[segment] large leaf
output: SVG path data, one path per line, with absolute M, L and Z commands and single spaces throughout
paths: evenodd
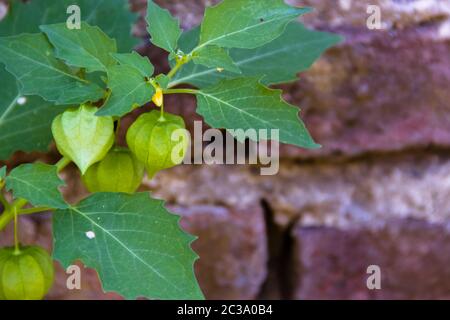
M 257 49 L 230 49 L 230 55 L 244 75 L 251 76 L 261 76 L 263 84 L 276 84 L 294 81 L 297 73 L 307 70 L 320 56 L 325 50 L 342 40 L 340 36 L 331 33 L 314 31 L 307 29 L 301 23 L 295 22 L 291 22 L 287 27 L 283 35 L 271 42 Z M 188 83 L 198 87 L 210 86 L 216 83 L 222 79 L 235 77 L 235 74 L 228 72 L 219 72 L 214 68 L 208 68 L 204 66 L 196 65 L 191 62 L 183 67 L 175 77 L 170 86 L 174 86 L 183 83 Z M 194 48 L 199 36 L 200 28 L 195 28 L 190 31 L 184 33 L 179 42 L 182 50 L 190 51 Z
M 62 209 L 67 208 L 67 204 L 63 200 L 62 196 L 57 188 L 65 184 L 58 176 L 56 166 L 49 165 L 41 163 L 35 163 L 33 164 L 24 164 L 19 166 L 12 170 L 6 179 L 6 188 L 13 191 L 14 196 L 17 198 L 23 198 L 27 200 L 35 206 L 43 206 Z
M 53 0 L 33 0 L 27 4 L 20 1 L 11 1 L 11 7 L 9 12 L 5 19 L 0 22 L 0 36 L 16 35 L 22 33 L 34 33 L 39 32 L 39 25 L 61 23 L 66 22 L 69 16 L 66 12 L 69 5 L 79 5 L 81 13 L 81 20 L 85 21 L 91 25 L 95 25 L 99 27 L 109 36 L 117 40 L 117 45 L 120 52 L 129 52 L 139 41 L 131 35 L 132 26 L 137 18 L 137 14 L 129 12 L 129 5 L 127 0 Z
M 201 299 L 203 296 L 197 284 L 193 270 L 193 264 L 197 257 L 190 247 L 193 237 L 183 232 L 178 225 L 179 217 L 164 209 L 162 200 L 151 199 L 147 193 L 138 193 L 133 195 L 114 193 L 97 193 L 84 200 L 76 206 L 63 210 L 58 210 L 53 216 L 53 230 L 55 243 L 54 258 L 60 261 L 65 268 L 77 260 L 83 261 L 85 265 L 96 269 L 102 282 L 103 290 L 116 292 L 129 299 L 144 297 L 160 299 Z
M 245 130 L 252 129 L 258 130 L 263 129 L 268 130 L 265 137 L 258 134 L 257 139 L 266 139 L 271 138 L 271 129 L 279 129 L 279 141 L 286 143 L 295 145 L 306 148 L 315 148 L 320 147 L 312 139 L 306 128 L 298 116 L 299 109 L 283 101 L 281 97 L 281 90 L 275 90 L 269 89 L 260 84 L 257 78 L 237 78 L 239 79 L 224 80 L 215 86 L 210 88 L 199 91 L 197 95 L 198 104 L 197 113 L 203 116 L 204 120 L 211 126 L 216 128 L 237 129 L 241 129 Z M 241 141 L 247 137 L 243 135 L 239 135 L 235 137 Z
M 122 116 L 131 111 L 136 107 L 140 106 L 150 101 L 155 91 L 153 86 L 147 82 L 145 78 L 139 70 L 132 66 L 127 65 L 113 66 L 108 70 L 109 88 L 111 90 L 111 94 L 106 103 L 96 114 L 99 115 Z
M 289 22 L 301 15 L 311 11 L 311 8 L 297 8 L 286 5 L 284 0 L 225 0 L 217 5 L 206 9 L 204 18 L 201 29 L 199 48 L 209 45 L 214 45 L 231 48 L 255 48 L 265 44 L 275 39 L 281 35 Z
M 52 47 L 43 34 L 22 34 L 24 35 L 0 38 L 0 61 L 4 62 L 7 70 L 16 76 L 22 86 L 22 94 L 27 95 L 39 95 L 48 101 L 52 101 L 59 104 L 73 104 L 99 100 L 103 95 L 103 91 L 100 87 L 81 78 L 73 74 L 67 66 L 52 55 Z
M 68 29 L 65 23 L 41 26 L 40 28 L 47 36 L 55 48 L 56 57 L 64 60 L 69 65 L 81 68 L 86 68 L 87 72 L 103 71 L 106 72 L 107 68 L 116 64 L 116 60 L 110 54 L 117 52 L 116 41 L 110 38 L 100 29 L 89 25 L 83 22 L 80 29 Z
M 148 0 L 147 16 L 146 19 L 148 25 L 147 29 L 151 37 L 151 42 L 157 46 L 169 52 L 174 53 L 177 48 L 177 44 L 178 40 L 182 33 L 178 19 L 172 17 L 169 11 L 162 8 L 155 4 L 152 0 Z
M 64 110 L 64 109 L 47 102 L 36 96 L 28 96 L 24 97 L 20 92 L 15 78 L 0 65 L 0 77 L 2 85 L 0 87 L 0 160 L 6 159 L 16 151 L 20 150 L 28 152 L 33 151 L 46 151 L 52 139 L 50 127 L 52 121 L 55 116 Z

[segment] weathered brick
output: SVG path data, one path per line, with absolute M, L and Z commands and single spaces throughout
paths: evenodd
M 374 228 L 369 225 L 355 228 L 345 229 L 322 227 L 305 227 L 300 223 L 293 228 L 292 233 L 294 244 L 292 250 L 291 272 L 287 275 L 291 288 L 291 299 L 450 299 L 450 270 L 448 266 L 450 262 L 450 233 L 444 225 L 434 225 L 420 220 L 394 219 L 381 228 Z M 378 265 L 381 271 L 381 290 L 369 290 L 366 283 L 369 276 L 366 269 L 371 265 Z

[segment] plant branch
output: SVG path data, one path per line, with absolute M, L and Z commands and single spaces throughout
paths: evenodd
M 10 207 L 10 206 L 9 202 L 6 199 L 1 191 L 0 192 L 0 202 L 3 206 L 5 211 L 6 210 Z
M 12 205 L 9 206 L 3 213 L 0 217 L 0 231 L 1 231 L 14 219 L 15 213 L 15 212 L 19 211 L 22 207 L 26 205 L 27 201 L 27 200 L 20 198 L 16 200 L 15 200 Z
M 167 76 L 171 79 L 172 79 L 181 68 L 184 65 L 192 60 L 193 56 L 192 54 L 188 54 L 188 55 L 183 54 L 183 55 L 176 58 L 176 64 L 170 71 Z
M 198 93 L 199 91 L 200 90 L 192 89 L 167 89 L 162 93 L 167 94 L 194 94 L 194 95 Z
M 37 213 L 49 211 L 54 210 L 54 208 L 46 207 L 34 207 L 36 208 L 23 209 L 19 211 L 18 212 L 19 215 L 24 215 Z
M 15 249 L 14 250 L 14 254 L 16 255 L 20 254 L 19 235 L 18 237 L 19 232 L 18 227 L 19 229 L 18 223 L 18 219 L 17 208 L 14 207 L 13 209 L 14 219 L 14 245 Z

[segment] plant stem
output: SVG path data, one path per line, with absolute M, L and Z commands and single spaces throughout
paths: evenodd
M 194 94 L 194 95 L 198 93 L 198 90 L 194 89 L 166 89 L 165 91 L 164 89 L 164 94 L 184 94 L 182 93 L 189 94 Z
M 3 193 L 2 194 L 0 189 L 0 202 L 3 206 L 4 207 L 4 211 L 9 210 L 7 209 L 11 206 L 10 205 L 4 196 Z
M 63 157 L 56 163 L 57 171 L 58 173 L 62 171 L 65 167 L 71 163 L 71 162 L 72 161 L 65 157 Z
M 12 205 L 9 206 L 3 213 L 0 217 L 0 231 L 1 231 L 14 219 L 15 213 L 15 212 L 19 211 L 22 207 L 26 205 L 27 201 L 27 200 L 19 198 L 20 199 L 15 200 Z
M 14 214 L 12 210 L 10 209 L 6 209 L 0 217 L 0 231 L 4 229 L 14 217 Z
M 16 255 L 20 254 L 20 249 L 18 233 L 19 232 L 18 227 L 19 229 L 18 223 L 18 219 L 17 208 L 15 207 L 13 207 L 14 221 L 14 241 L 15 247 L 14 254 Z
M 167 75 L 170 79 L 172 79 L 180 69 L 183 65 L 189 62 L 193 59 L 193 54 L 184 55 L 184 53 L 181 57 L 177 57 L 176 60 L 176 64 L 170 71 Z
M 170 71 L 167 76 L 171 79 L 172 79 L 179 70 L 184 64 L 181 60 L 178 60 L 176 63 L 176 64 Z
M 47 207 L 34 207 L 36 208 L 23 209 L 19 211 L 18 212 L 19 215 L 24 215 L 37 213 L 49 211 L 53 210 L 53 208 Z

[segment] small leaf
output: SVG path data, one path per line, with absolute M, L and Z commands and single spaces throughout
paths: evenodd
M 281 97 L 281 90 L 272 90 L 265 87 L 259 83 L 258 79 L 254 78 L 237 78 L 239 79 L 224 80 L 212 88 L 205 89 L 198 92 L 197 96 L 198 104 L 197 113 L 203 116 L 206 122 L 211 126 L 215 128 L 238 129 L 253 129 L 257 130 L 262 129 L 268 130 L 266 139 L 270 138 L 271 129 L 279 129 L 279 140 L 282 142 L 295 145 L 306 148 L 316 148 L 320 147 L 312 139 L 302 121 L 298 117 L 299 109 L 283 101 Z M 246 137 L 237 136 L 238 140 L 241 141 Z M 265 139 L 258 134 L 258 139 Z
M 190 247 L 194 237 L 183 232 L 178 225 L 179 217 L 172 214 L 163 207 L 163 201 L 150 198 L 147 193 L 139 193 L 131 195 L 120 193 L 97 193 L 80 202 L 77 206 L 55 212 L 53 216 L 54 258 L 61 262 L 63 266 L 67 267 L 77 260 L 81 260 L 85 265 L 96 269 L 101 280 L 103 289 L 108 292 L 116 292 L 128 299 L 143 297 L 159 299 L 202 299 L 203 297 L 194 275 L 193 264 L 197 257 Z
M 146 58 L 135 52 L 134 50 L 132 53 L 120 54 L 111 54 L 121 65 L 133 67 L 140 72 L 143 77 L 151 77 L 154 72 L 154 68 L 147 56 Z
M 134 67 L 121 65 L 112 67 L 108 70 L 109 86 L 111 94 L 104 106 L 97 112 L 97 115 L 122 116 L 133 110 L 133 108 L 143 105 L 151 100 L 155 90 L 151 84 L 147 82 L 144 76 Z
M 177 48 L 177 44 L 178 40 L 181 35 L 182 31 L 180 27 L 179 20 L 173 17 L 168 10 L 162 8 L 155 4 L 152 0 L 148 0 L 147 16 L 146 19 L 148 25 L 147 29 L 151 37 L 151 42 L 155 45 L 169 52 L 174 53 Z
M 116 42 L 108 37 L 102 30 L 95 26 L 91 26 L 83 21 L 80 29 L 68 29 L 67 24 L 63 23 L 50 25 L 43 25 L 40 28 L 47 36 L 55 48 L 56 57 L 66 61 L 67 64 L 76 67 L 85 68 L 87 72 L 106 71 L 108 67 L 116 64 L 115 59 L 109 54 L 117 52 Z
M 48 101 L 52 101 L 58 104 L 74 104 L 83 103 L 87 101 L 98 101 L 103 95 L 103 90 L 95 84 L 86 81 L 73 74 L 70 68 L 53 56 L 53 49 L 43 34 L 23 34 L 23 35 L 4 38 L 0 38 L 0 61 L 4 62 L 8 71 L 15 75 L 23 87 L 22 92 L 23 95 L 39 95 Z
M 82 105 L 78 108 L 74 109 L 70 109 L 55 118 L 52 124 L 52 132 L 58 149 L 61 154 L 75 163 L 83 174 L 93 164 L 103 159 L 111 148 L 114 142 L 114 123 L 112 117 L 100 117 L 95 115 L 98 109 L 94 106 Z
M 59 187 L 64 185 L 64 182 L 58 177 L 56 166 L 40 163 L 39 163 L 21 165 L 12 170 L 6 180 L 6 188 L 13 191 L 14 196 L 17 198 L 24 198 L 35 206 L 42 206 L 63 209 L 68 207 L 58 189 Z
M 4 166 L 0 168 L 0 181 L 4 179 L 6 175 L 7 169 L 7 168 L 8 167 Z
M 194 54 L 193 59 L 193 63 L 204 65 L 208 67 L 213 68 L 217 71 L 221 72 L 224 70 L 230 71 L 236 73 L 241 73 L 240 69 L 234 62 L 225 49 L 215 46 L 207 46 L 200 49 Z
M 47 151 L 52 138 L 50 126 L 53 119 L 56 115 L 65 110 L 62 107 L 56 106 L 48 102 L 37 96 L 24 96 L 20 93 L 16 79 L 0 65 L 0 77 L 2 84 L 0 87 L 0 161 L 9 158 L 14 152 L 19 150 L 27 152 L 36 151 Z
M 271 42 L 257 49 L 230 49 L 230 55 L 245 76 L 258 76 L 262 77 L 261 82 L 267 85 L 284 83 L 297 80 L 297 73 L 307 70 L 320 56 L 325 50 L 341 41 L 341 37 L 335 34 L 310 30 L 304 27 L 301 23 L 295 22 L 291 22 L 287 27 L 283 35 Z M 183 83 L 188 83 L 200 88 L 212 85 L 223 79 L 235 77 L 235 74 L 228 72 L 219 73 L 216 69 L 202 66 L 190 62 L 181 69 L 177 74 L 171 84 L 173 86 Z M 192 50 L 198 40 L 200 29 L 195 28 L 185 33 L 179 40 L 181 50 Z
M 281 35 L 289 22 L 295 19 L 300 15 L 310 12 L 311 8 L 297 8 L 286 5 L 283 0 L 225 0 L 217 5 L 206 9 L 204 18 L 201 28 L 199 48 L 209 45 L 216 45 L 221 47 L 234 48 L 246 48 L 250 49 L 258 47 L 267 43 L 275 39 Z

